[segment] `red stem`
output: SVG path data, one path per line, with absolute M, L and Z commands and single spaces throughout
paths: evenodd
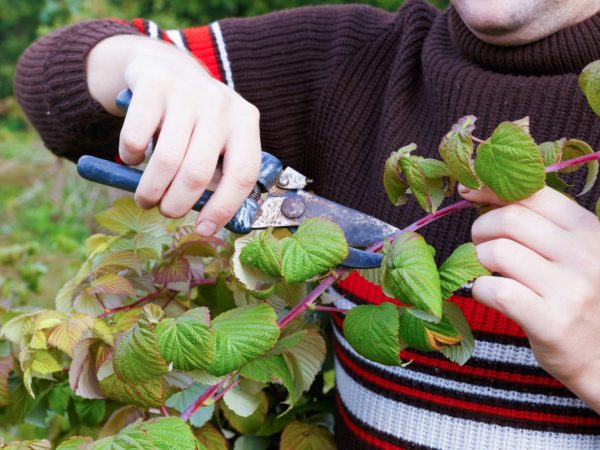
M 161 411 L 163 415 L 163 416 L 168 417 L 169 415 L 169 414 L 165 406 L 163 404 L 161 407 Z
M 596 160 L 600 160 L 600 151 L 589 154 L 584 155 L 579 157 L 557 163 L 546 167 L 545 169 L 547 173 L 554 172 L 579 164 L 590 162 Z
M 212 397 L 218 390 L 221 387 L 226 383 L 227 378 L 209 388 L 181 414 L 180 418 L 185 422 L 199 409 L 203 406 L 204 402 Z
M 241 380 L 241 378 L 239 378 L 233 382 L 229 385 L 223 389 L 216 395 L 213 397 L 213 401 L 215 402 L 222 398 L 225 394 L 236 386 Z

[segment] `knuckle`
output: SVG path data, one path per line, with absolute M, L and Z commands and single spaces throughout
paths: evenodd
M 495 240 L 488 243 L 487 248 L 491 260 L 495 263 L 500 266 L 504 266 L 513 256 L 511 248 L 510 240 L 504 238 L 500 238 Z
M 125 150 L 132 153 L 137 154 L 141 153 L 145 151 L 148 145 L 148 143 L 145 138 L 134 130 L 128 129 L 124 129 L 121 134 L 121 142 Z
M 198 191 L 202 190 L 207 186 L 213 176 L 205 169 L 200 169 L 198 170 L 186 170 L 182 175 L 182 182 L 186 188 L 192 191 Z
M 232 205 L 222 205 L 219 209 L 213 212 L 212 216 L 215 223 L 220 224 L 224 224 L 230 220 L 234 216 L 238 209 Z
M 179 162 L 175 155 L 168 151 L 163 150 L 159 152 L 152 156 L 152 157 L 157 165 L 163 170 L 170 173 L 176 171 L 179 165 Z
M 253 188 L 256 183 L 257 179 L 257 174 L 249 171 L 243 171 L 236 175 L 237 183 L 243 190 L 249 190 Z
M 504 231 L 510 231 L 517 227 L 522 222 L 523 218 L 523 212 L 522 207 L 515 205 L 509 205 L 502 208 L 499 212 L 499 217 L 498 217 L 500 228 Z
M 173 204 L 169 202 L 161 202 L 159 206 L 159 211 L 162 215 L 166 217 L 175 219 L 183 217 L 187 213 L 182 207 Z
M 510 310 L 515 300 L 515 295 L 512 288 L 508 286 L 504 285 L 498 287 L 491 292 L 493 299 L 494 303 L 501 306 L 504 310 Z
M 160 195 L 156 193 L 145 191 L 147 190 L 141 190 L 143 191 L 136 192 L 134 198 L 137 204 L 143 209 L 149 209 L 157 205 L 160 199 Z

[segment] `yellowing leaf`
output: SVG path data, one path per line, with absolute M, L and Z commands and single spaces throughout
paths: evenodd
M 191 278 L 191 269 L 189 261 L 185 257 L 176 255 L 174 257 L 160 263 L 154 270 L 154 276 L 156 284 L 166 285 L 173 283 L 189 283 Z
M 161 378 L 155 378 L 143 383 L 126 383 L 122 381 L 114 373 L 100 380 L 100 388 L 104 397 L 126 404 L 136 405 L 145 408 L 151 408 L 149 407 L 159 408 L 164 405 L 168 394 L 167 387 Z
M 298 421 L 293 421 L 285 427 L 281 436 L 281 443 L 280 447 L 283 449 L 306 450 L 335 450 L 336 446 L 334 442 L 333 435 L 324 427 L 313 424 L 305 423 Z
M 403 302 L 411 304 L 431 315 L 440 318 L 442 313 L 442 297 L 439 276 L 431 248 L 419 234 L 412 232 L 402 234 L 396 238 L 385 255 L 382 264 L 383 273 L 382 286 L 384 293 Z
M 572 159 L 585 155 L 594 153 L 594 151 L 590 146 L 590 145 L 583 141 L 575 139 L 570 139 L 565 142 L 562 151 L 562 161 L 566 161 Z M 579 196 L 583 195 L 591 190 L 595 183 L 598 176 L 599 167 L 599 163 L 596 159 L 587 163 L 587 174 L 585 183 L 581 191 L 578 195 Z M 563 169 L 559 172 L 568 173 L 576 171 L 580 169 L 582 165 L 580 164 Z
M 475 170 L 480 179 L 495 192 L 498 197 L 505 201 L 518 201 L 529 197 L 545 186 L 546 175 L 542 158 L 535 143 L 530 135 L 523 130 L 519 125 L 509 122 L 502 122 L 494 131 L 488 140 L 478 146 L 475 162 Z
M 582 90 L 590 105 L 594 112 L 598 115 L 600 115 L 600 61 L 594 61 L 586 66 L 581 73 L 578 80 L 580 89 Z
M 80 341 L 74 346 L 71 364 L 69 370 L 69 385 L 74 392 L 81 397 L 89 399 L 99 399 L 103 398 L 96 372 L 96 368 L 89 348 L 97 343 L 97 339 L 88 338 Z
M 344 336 L 357 353 L 370 360 L 386 365 L 401 365 L 399 355 L 400 351 L 399 336 L 399 316 L 398 307 L 388 302 L 384 302 L 379 305 L 363 305 L 352 308 L 346 315 L 343 325 Z
M 129 197 L 122 197 L 114 202 L 113 206 L 107 210 L 96 215 L 95 218 L 98 223 L 107 229 L 120 234 L 124 234 L 130 231 L 138 233 L 151 235 L 156 234 L 164 234 L 167 221 L 160 214 L 157 208 L 149 210 L 143 210 L 137 206 L 134 200 Z
M 229 448 L 227 441 L 221 432 L 213 425 L 209 422 L 208 422 L 199 429 L 194 430 L 194 433 L 197 439 L 209 450 L 228 450 Z
M 263 391 L 258 391 L 257 396 L 259 401 L 259 405 L 256 409 L 250 416 L 244 417 L 238 415 L 229 408 L 225 402 L 221 402 L 221 408 L 225 417 L 231 426 L 237 431 L 244 434 L 250 434 L 259 429 L 264 422 L 268 411 L 269 405 L 268 399 Z
M 129 405 L 116 409 L 111 415 L 103 426 L 98 435 L 99 440 L 100 439 L 117 434 L 121 430 L 132 423 L 137 421 L 139 419 L 143 418 L 144 414 L 143 409 L 132 405 Z
M 37 351 L 28 352 L 28 355 L 24 361 L 22 361 L 22 367 L 30 369 L 33 372 L 42 375 L 50 374 L 55 372 L 62 371 L 62 367 L 60 364 L 49 352 L 41 350 L 35 350 Z
M 117 272 L 124 269 L 128 269 L 140 275 L 143 269 L 143 267 L 139 257 L 130 251 L 117 251 L 105 255 L 98 264 L 96 268 L 96 273 L 100 274 L 105 273 Z
M 417 148 L 415 144 L 411 144 L 410 146 L 405 147 L 397 152 L 393 152 L 387 160 L 384 169 L 383 182 L 385 191 L 388 198 L 393 205 L 397 206 L 405 204 L 407 200 L 406 193 L 408 186 L 401 174 L 399 164 L 399 159 L 406 149 L 410 151 Z
M 214 333 L 216 345 L 215 350 L 215 360 L 206 370 L 211 374 L 217 376 L 225 375 L 239 368 L 246 363 L 258 357 L 273 347 L 277 341 L 280 331 L 276 323 L 276 315 L 273 309 L 264 303 L 237 308 L 223 313 L 215 318 L 212 323 L 212 328 Z
M 348 246 L 342 230 L 334 223 L 324 219 L 311 218 L 301 224 L 295 234 L 283 241 L 283 252 L 282 271 L 286 282 L 291 283 L 302 282 L 324 273 L 341 263 L 348 254 Z
M 76 315 L 71 318 L 64 319 L 50 331 L 48 338 L 48 343 L 73 357 L 73 348 L 77 342 L 81 339 L 85 331 L 93 327 L 95 323 L 94 319 L 88 316 L 82 315 Z
M 473 170 L 472 154 L 473 152 L 473 142 L 471 134 L 475 127 L 474 124 L 476 120 L 476 116 L 465 116 L 454 125 L 449 133 L 445 135 L 440 144 L 439 151 L 440 155 L 447 165 L 450 172 L 451 176 L 464 185 L 472 189 L 478 189 L 483 185 Z
M 134 295 L 135 291 L 129 280 L 119 275 L 112 273 L 107 273 L 95 279 L 91 284 L 93 292 L 100 294 L 129 295 Z
M 229 409 L 230 409 L 238 415 L 242 417 L 247 417 L 254 413 L 260 404 L 260 396 L 257 394 L 264 389 L 266 385 L 249 379 L 241 379 L 238 384 L 231 389 L 227 391 L 223 397 L 223 400 Z
M 404 345 L 423 351 L 440 350 L 443 345 L 451 345 L 458 344 L 463 338 L 462 334 L 457 330 L 447 318 L 443 317 L 439 322 L 435 323 L 427 322 L 412 314 L 411 310 L 405 309 L 401 313 L 399 327 L 401 339 Z
M 9 355 L 5 357 L 0 359 L 0 407 L 4 407 L 8 406 L 11 402 L 11 395 L 8 384 L 8 378 L 10 373 L 13 368 L 13 357 Z

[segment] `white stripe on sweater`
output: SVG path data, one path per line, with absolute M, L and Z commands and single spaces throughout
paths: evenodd
M 148 34 L 150 38 L 157 39 L 158 37 L 158 25 L 154 22 L 149 20 L 148 23 Z
M 182 31 L 180 30 L 167 30 L 166 33 L 169 38 L 174 44 L 177 48 L 186 52 L 190 52 L 189 51 L 185 45 L 182 35 Z
M 222 33 L 220 26 L 218 22 L 214 22 L 210 25 L 216 40 L 219 53 L 222 65 L 224 71 L 226 84 L 231 88 L 234 89 L 234 83 L 229 59 Z
M 487 341 L 477 340 L 473 357 L 484 360 L 537 367 L 539 366 L 531 350 L 526 347 L 520 347 L 508 344 L 503 344 Z M 344 309 L 349 309 L 357 305 L 341 296 L 338 292 L 334 294 L 330 291 L 330 295 L 334 295 L 336 299 L 334 303 L 336 307 Z
M 562 397 L 508 390 L 460 382 L 440 377 L 430 375 L 411 370 L 410 365 L 404 368 L 391 366 L 386 366 L 368 360 L 357 354 L 339 332 L 334 327 L 334 332 L 337 340 L 345 349 L 364 364 L 372 367 L 380 372 L 382 371 L 397 377 L 399 382 L 406 380 L 406 384 L 415 381 L 428 385 L 469 395 L 478 395 L 490 398 L 495 398 L 509 401 L 545 405 L 561 406 L 588 409 L 588 407 L 580 400 L 576 398 Z
M 503 450 L 507 449 L 530 450 L 590 450 L 600 448 L 600 436 L 557 433 L 514 428 L 453 417 L 404 404 L 374 393 L 352 380 L 336 360 L 336 385 L 342 401 L 353 415 L 370 426 L 380 431 L 413 443 L 448 450 Z

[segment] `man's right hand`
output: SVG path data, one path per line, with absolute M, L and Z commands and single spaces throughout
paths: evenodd
M 196 226 L 199 233 L 207 236 L 213 234 L 230 220 L 255 185 L 260 167 L 261 153 L 258 110 L 227 86 L 211 77 L 197 59 L 168 44 L 145 37 L 124 35 L 111 37 L 102 41 L 92 49 L 87 60 L 88 84 L 91 95 L 111 114 L 122 115 L 115 104 L 116 94 L 127 87 L 134 92 L 120 135 L 119 154 L 122 161 L 129 165 L 136 165 L 144 161 L 144 153 L 155 132 L 161 130 L 154 151 L 135 194 L 135 199 L 139 206 L 146 209 L 159 205 L 160 212 L 167 217 L 178 218 L 186 214 L 210 184 L 216 184 L 215 192 L 197 218 Z M 219 156 L 223 156 L 221 169 L 217 167 Z

